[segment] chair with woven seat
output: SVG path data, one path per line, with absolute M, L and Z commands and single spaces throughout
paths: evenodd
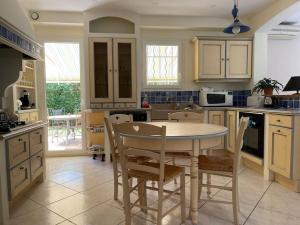
M 131 209 L 134 207 L 139 207 L 146 213 L 148 210 L 157 212 L 157 224 L 162 225 L 162 219 L 172 211 L 178 207 L 181 207 L 181 217 L 182 223 L 185 223 L 185 175 L 184 168 L 172 165 L 165 164 L 166 126 L 160 127 L 143 123 L 124 123 L 122 124 L 115 124 L 113 125 L 116 136 L 117 143 L 121 158 L 121 162 L 123 185 L 123 193 L 124 209 L 126 220 L 126 225 L 131 225 Z M 158 207 L 156 208 L 147 206 L 147 190 L 158 190 Z M 180 194 L 180 202 L 165 212 L 163 212 L 163 205 L 164 201 L 175 195 L 173 194 Z M 174 190 L 164 190 L 164 186 L 177 177 L 180 177 L 180 186 Z M 151 162 L 140 163 L 128 161 L 128 157 L 133 155 L 140 157 L 148 157 L 152 159 Z M 146 144 L 143 146 L 136 146 L 137 140 L 154 140 L 159 143 L 159 147 L 153 148 L 155 147 Z M 138 199 L 132 203 L 130 200 L 131 193 L 136 190 L 138 190 Z M 128 181 L 129 178 L 137 178 L 137 183 L 134 187 L 130 187 Z M 154 181 L 158 183 L 158 188 L 147 186 L 147 181 Z
M 113 129 L 113 124 L 119 124 L 133 121 L 132 115 L 120 114 L 115 114 L 104 118 L 105 120 L 105 124 L 110 144 L 111 152 L 111 160 L 113 164 L 114 187 L 114 199 L 117 200 L 118 198 L 118 185 L 122 185 L 119 183 L 118 178 L 119 178 L 121 173 L 119 169 L 118 168 L 119 159 L 119 155 L 116 142 L 115 139 Z
M 113 124 L 119 124 L 133 121 L 133 119 L 132 115 L 120 114 L 115 114 L 108 117 L 105 117 L 105 124 L 107 131 L 110 144 L 111 152 L 111 160 L 113 164 L 114 187 L 114 199 L 117 200 L 118 198 L 118 186 L 122 184 L 118 182 L 118 178 L 121 176 L 121 172 L 118 166 L 120 159 L 120 158 L 115 139 L 113 129 Z M 131 156 L 129 160 L 131 161 L 144 162 L 150 160 L 146 157 L 139 157 Z
M 222 201 L 217 201 L 210 199 L 206 200 L 209 201 L 223 203 L 231 203 L 233 206 L 233 210 L 234 224 L 237 225 L 239 224 L 239 209 L 238 186 L 238 172 L 240 160 L 240 154 L 243 143 L 243 138 L 245 130 L 247 127 L 249 119 L 248 117 L 242 117 L 240 121 L 240 125 L 236 141 L 234 153 L 230 153 L 229 151 L 225 150 L 217 150 L 211 151 L 211 155 L 200 155 L 198 159 L 199 169 L 199 192 L 198 196 L 200 201 L 202 187 L 222 189 L 222 190 L 231 191 L 232 193 L 232 202 Z M 204 173 L 212 175 L 223 176 L 232 178 L 232 187 L 213 185 L 209 183 L 204 184 L 202 179 Z

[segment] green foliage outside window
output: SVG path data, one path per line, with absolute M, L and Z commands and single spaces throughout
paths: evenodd
M 69 113 L 71 114 L 75 114 L 80 111 L 80 83 L 47 83 L 46 85 L 47 105 L 48 109 L 63 109 L 63 110 L 65 114 Z

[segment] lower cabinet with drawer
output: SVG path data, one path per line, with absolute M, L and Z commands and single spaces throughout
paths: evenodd
M 44 166 L 44 157 L 43 153 L 44 145 L 43 129 L 41 128 L 39 129 L 31 130 L 21 135 L 6 140 L 6 150 L 9 161 L 8 162 L 8 173 L 9 193 L 9 197 L 10 201 L 13 200 L 21 193 L 39 178 L 43 176 Z
M 292 130 L 293 129 L 276 126 L 271 125 L 269 128 L 269 168 L 273 171 L 288 178 L 291 178 L 291 166 L 293 162 L 292 161 Z

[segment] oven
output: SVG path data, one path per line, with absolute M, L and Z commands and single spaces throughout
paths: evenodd
M 201 91 L 199 95 L 199 105 L 202 106 L 232 106 L 233 104 L 233 97 L 232 92 L 211 91 L 210 91 Z
M 238 117 L 249 117 L 249 122 L 244 134 L 242 151 L 262 159 L 264 158 L 264 113 L 240 112 Z

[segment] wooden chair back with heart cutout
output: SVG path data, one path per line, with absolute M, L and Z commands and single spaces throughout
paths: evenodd
M 163 183 L 164 179 L 165 152 L 166 132 L 166 127 L 164 126 L 160 127 L 148 124 L 135 122 L 133 123 L 114 124 L 113 127 L 115 132 L 118 148 L 120 152 L 121 159 L 121 163 L 123 179 L 128 180 L 128 172 L 131 170 L 138 171 L 145 174 L 152 175 L 159 175 L 159 185 Z M 149 145 L 145 145 L 145 148 L 136 148 L 133 141 L 137 139 L 143 139 L 147 140 L 151 139 L 155 139 L 156 141 L 160 141 L 160 148 L 157 152 L 152 150 Z M 159 167 L 153 167 L 150 165 L 144 164 L 140 164 L 137 162 L 129 162 L 128 159 L 129 156 L 146 157 L 150 159 L 155 162 L 159 162 Z

